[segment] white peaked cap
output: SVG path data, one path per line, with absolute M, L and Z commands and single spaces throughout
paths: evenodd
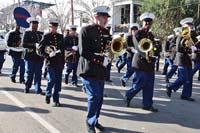
M 143 13 L 140 17 L 140 21 L 145 20 L 143 19 L 149 18 L 153 20 L 155 17 L 156 16 L 152 13 L 151 13 L 145 12 L 147 13 Z
M 54 24 L 58 24 L 59 23 L 57 19 L 53 18 L 50 18 L 49 20 L 49 24 L 56 23 Z
M 38 22 L 39 24 L 39 18 L 35 17 L 29 17 L 25 20 L 29 23 L 30 23 L 34 21 Z
M 68 27 L 72 29 L 75 28 L 73 29 L 77 28 L 77 25 L 71 25 Z
M 185 18 L 181 20 L 180 23 L 182 26 L 189 23 L 193 23 L 193 18 Z
M 131 23 L 130 26 L 130 28 L 135 27 L 137 27 L 139 30 L 139 26 L 140 27 L 138 23 Z
M 170 39 L 174 37 L 174 35 L 172 34 L 170 35 L 166 38 Z
M 181 32 L 182 31 L 182 27 L 177 27 L 172 30 L 176 33 L 177 32 Z
M 107 13 L 111 10 L 110 9 L 108 6 L 99 6 L 93 9 L 94 14 L 98 14 L 96 15 L 100 14 L 105 15 L 109 17 L 111 16 Z

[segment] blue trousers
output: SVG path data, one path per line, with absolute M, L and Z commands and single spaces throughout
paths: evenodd
M 118 61 L 117 59 L 116 65 L 118 69 L 119 73 L 120 71 L 126 64 L 126 59 L 127 53 L 126 53 L 121 56 L 119 56 Z M 118 66 L 118 64 L 119 64 L 119 65 Z
M 183 85 L 182 95 L 180 96 L 187 97 L 191 97 L 192 93 L 192 82 L 193 78 L 192 73 L 192 67 L 188 66 L 178 66 L 178 77 L 174 82 L 169 84 L 169 88 L 175 91 L 176 91 Z
M 76 84 L 78 80 L 77 76 L 77 72 L 78 62 L 73 63 L 70 61 L 66 63 L 66 68 L 67 66 L 65 77 L 66 78 L 68 79 L 69 76 L 72 71 L 73 71 L 72 80 L 72 84 L 76 83 L 74 84 Z
M 129 100 L 130 100 L 141 90 L 143 90 L 143 106 L 148 108 L 152 106 L 153 102 L 153 98 L 154 82 L 155 76 L 154 72 L 150 73 L 148 73 L 140 71 L 135 71 L 133 75 L 133 79 L 132 86 L 129 90 L 126 91 L 126 95 L 128 99 Z
M 53 101 L 55 102 L 59 102 L 59 92 L 61 91 L 62 77 L 62 73 L 63 67 L 61 64 L 61 66 L 55 69 L 56 68 L 48 67 L 48 72 L 47 72 L 48 74 L 47 79 L 48 77 L 48 81 L 46 89 L 46 96 L 47 96 L 51 97 L 52 93 L 52 89 L 54 88 L 53 97 Z
M 93 126 L 97 123 L 100 113 L 101 108 L 103 103 L 103 99 L 104 85 L 104 81 L 96 81 L 91 79 L 85 78 L 83 78 L 83 85 L 86 90 L 87 96 L 88 94 L 88 108 L 87 117 L 87 121 L 89 125 Z
M 168 66 L 171 66 L 172 68 L 173 62 L 170 58 L 171 57 L 167 57 L 166 56 L 165 61 L 162 74 L 165 75 L 166 75 L 168 71 L 167 72 Z
M 110 76 L 111 66 L 113 64 L 109 63 L 106 67 L 106 81 L 109 81 L 110 80 Z
M 24 59 L 21 59 L 21 57 L 12 56 L 13 65 L 12 68 L 12 72 L 10 76 L 11 78 L 15 78 L 16 76 L 16 72 L 17 74 L 19 67 L 20 69 L 20 79 L 19 77 L 20 82 L 24 81 L 25 66 L 25 64 Z
M 40 93 L 42 91 L 41 86 L 41 81 L 42 71 L 43 61 L 38 62 L 27 60 L 25 60 L 25 65 L 26 77 L 26 81 L 25 86 L 26 84 L 26 89 L 30 89 L 32 85 L 33 80 L 34 78 L 35 91 L 36 93 Z
M 127 82 L 129 78 L 133 75 L 134 71 L 132 67 L 132 58 L 127 58 L 127 69 L 126 73 L 122 76 L 121 80 L 124 80 L 122 81 Z
M 171 78 L 175 73 L 178 67 L 179 66 L 173 65 L 172 65 L 169 71 L 166 75 L 166 79 L 171 79 Z
M 200 68 L 200 62 L 195 62 L 194 65 L 194 67 L 192 71 L 193 72 L 193 76 Z
M 5 51 L 1 52 L 3 51 L 0 51 L 0 73 L 3 66 L 3 64 L 5 60 Z

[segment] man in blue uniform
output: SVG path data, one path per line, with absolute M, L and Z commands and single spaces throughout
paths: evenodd
M 182 26 L 183 27 L 182 32 L 186 29 L 190 30 L 189 31 L 188 33 L 190 34 L 192 42 L 191 42 L 189 38 L 182 35 L 177 37 L 176 44 L 177 48 L 177 52 L 175 62 L 178 66 L 178 77 L 174 82 L 167 84 L 167 93 L 168 97 L 171 97 L 172 90 L 176 92 L 183 84 L 183 91 L 182 89 L 181 99 L 184 100 L 191 101 L 195 101 L 193 100 L 195 99 L 191 98 L 192 94 L 192 78 L 193 80 L 192 71 L 192 63 L 190 55 L 193 52 L 191 51 L 195 51 L 198 49 L 192 44 L 194 43 L 198 40 L 194 37 L 196 37 L 193 33 L 192 28 L 193 30 L 193 23 L 192 25 L 193 19 L 194 18 L 186 18 L 182 20 L 181 19 L 180 23 Z
M 25 69 L 25 65 L 23 57 L 23 54 L 24 48 L 22 47 L 21 38 L 20 26 L 16 25 L 15 30 L 12 31 L 8 33 L 7 41 L 7 45 L 9 48 L 9 54 L 12 58 L 13 64 L 12 68 L 12 72 L 10 76 L 11 80 L 11 81 L 15 83 L 16 82 L 15 77 L 16 79 L 16 74 L 19 68 L 20 68 L 19 82 L 22 83 L 24 83 L 25 82 L 24 77 Z
M 75 25 L 71 25 L 70 27 L 70 31 L 69 35 L 66 35 L 64 39 L 64 41 L 66 57 L 65 62 L 66 60 L 66 67 L 65 80 L 65 84 L 68 84 L 68 79 L 71 72 L 73 72 L 72 79 L 72 85 L 78 87 L 77 81 L 78 83 L 77 74 L 77 69 L 79 57 L 80 56 L 78 50 L 78 34 L 76 32 L 76 27 Z
M 88 109 L 86 122 L 88 133 L 96 133 L 95 128 L 99 129 L 100 131 L 104 131 L 104 126 L 100 125 L 98 120 L 100 113 L 101 108 L 103 103 L 103 99 L 104 85 L 106 74 L 106 67 L 108 64 L 110 59 L 106 56 L 105 57 L 104 50 L 106 49 L 107 41 L 108 43 L 107 38 L 109 37 L 109 33 L 107 29 L 105 27 L 108 21 L 108 17 L 110 17 L 108 13 L 109 7 L 105 6 L 101 6 L 94 9 L 95 14 L 94 19 L 95 17 L 95 24 L 90 25 L 82 28 L 79 38 L 79 49 L 80 55 L 77 74 L 82 78 L 83 84 L 84 89 L 85 89 L 88 96 Z
M 167 59 L 168 64 L 170 65 L 170 69 L 167 73 L 166 75 L 166 79 L 165 79 L 168 84 L 169 82 L 169 81 L 176 72 L 178 67 L 174 62 L 174 59 L 175 61 L 177 51 L 176 50 L 176 40 L 179 35 L 180 37 L 180 35 L 182 28 L 183 27 L 177 27 L 173 30 L 175 34 L 174 36 L 173 36 L 171 41 L 170 42 L 169 49 L 169 53 L 170 53 Z
M 130 28 L 130 32 L 126 39 L 127 47 L 127 60 L 126 58 L 127 62 L 126 61 L 127 65 L 127 70 L 125 74 L 124 74 L 120 80 L 121 80 L 122 87 L 123 85 L 125 88 L 126 84 L 126 83 L 130 77 L 131 77 L 134 72 L 132 68 L 132 59 L 134 55 L 135 50 L 134 45 L 132 40 L 132 36 L 136 34 L 135 33 L 139 30 L 139 24 L 135 23 L 134 23 L 132 24 L 131 24 Z
M 36 45 L 41 41 L 43 33 L 39 31 L 38 32 L 38 27 L 39 21 L 37 18 L 31 17 L 26 20 L 30 23 L 30 29 L 26 30 L 24 34 L 22 43 L 24 48 L 26 48 L 25 53 L 25 58 L 24 56 L 25 62 L 26 79 L 25 84 L 25 93 L 29 93 L 29 89 L 31 88 L 33 80 L 34 78 L 35 92 L 37 94 L 45 95 L 43 94 L 41 87 L 41 80 L 42 72 L 43 60 L 44 60 L 42 56 L 37 55 L 36 50 Z
M 196 37 L 198 41 L 195 45 L 197 49 L 197 50 L 194 51 L 194 54 L 192 60 L 193 58 L 194 63 L 193 72 L 193 77 L 194 75 L 200 68 L 200 35 L 199 35 Z
M 45 100 L 48 105 L 50 103 L 50 99 L 52 95 L 52 89 L 54 89 L 53 92 L 53 98 L 54 106 L 57 107 L 61 106 L 59 99 L 59 92 L 61 91 L 62 79 L 62 72 L 64 65 L 64 42 L 63 35 L 58 33 L 57 31 L 58 25 L 58 21 L 55 19 L 51 19 L 50 18 L 49 23 L 50 32 L 45 35 L 44 36 L 40 43 L 40 44 L 38 48 L 39 50 L 39 54 L 46 58 L 47 71 L 48 75 L 48 80 L 46 90 L 46 98 Z
M 154 17 L 155 18 L 154 14 L 150 13 L 143 13 L 140 17 L 141 22 L 142 20 L 142 27 L 133 37 L 133 41 L 136 51 L 133 58 L 132 66 L 134 70 L 134 75 L 133 79 L 132 86 L 127 92 L 126 90 L 126 106 L 129 107 L 131 99 L 141 90 L 143 90 L 143 108 L 144 110 L 148 110 L 153 112 L 157 112 L 159 110 L 152 106 L 153 104 L 153 98 L 154 82 L 155 76 L 154 67 L 156 59 L 152 56 L 152 52 L 153 44 L 154 38 L 153 34 L 149 31 L 153 22 Z M 146 48 L 144 45 L 148 44 L 147 45 L 149 44 L 150 51 L 148 50 L 150 52 L 141 52 L 144 51 L 140 47 L 144 46 L 144 50 Z

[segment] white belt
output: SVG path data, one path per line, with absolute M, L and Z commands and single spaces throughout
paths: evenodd
M 20 47 L 9 47 L 10 50 L 17 52 L 23 52 L 24 50 L 24 48 Z

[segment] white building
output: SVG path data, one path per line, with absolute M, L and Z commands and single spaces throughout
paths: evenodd
M 129 27 L 129 24 L 132 23 L 136 22 L 137 18 L 139 14 L 139 7 L 141 7 L 142 0 L 112 0 L 112 27 L 113 32 L 123 32 L 121 31 L 127 32 Z

